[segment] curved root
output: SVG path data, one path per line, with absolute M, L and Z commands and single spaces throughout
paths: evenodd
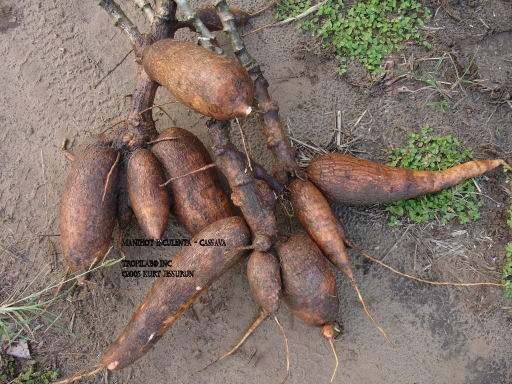
M 261 310 L 259 315 L 256 319 L 251 325 L 246 332 L 239 342 L 229 351 L 223 355 L 219 358 L 210 363 L 202 369 L 200 370 L 202 371 L 208 368 L 212 365 L 220 361 L 234 353 L 244 342 L 251 334 L 262 322 L 262 321 L 269 315 L 262 310 Z
M 395 348 L 395 346 L 390 340 L 386 333 L 376 320 L 373 317 L 368 310 L 360 292 L 360 291 L 355 281 L 352 278 L 351 282 L 357 293 L 359 299 L 361 303 L 366 314 L 379 330 L 381 333 L 385 338 L 389 345 L 393 348 Z
M 286 351 L 286 374 L 281 384 L 284 384 L 289 376 L 289 365 L 290 367 L 289 358 L 289 350 L 288 341 L 284 328 L 280 323 L 276 315 L 274 315 L 274 319 L 281 331 L 282 332 L 285 343 Z
M 339 363 L 337 354 L 335 349 L 333 343 L 332 339 L 329 339 L 329 342 L 334 355 L 336 364 L 331 378 L 330 383 L 332 383 L 336 375 Z
M 105 368 L 106 367 L 102 364 L 98 366 L 93 370 L 87 373 L 83 374 L 78 374 L 73 377 L 69 379 L 59 381 L 54 383 L 55 384 L 66 384 L 74 382 L 78 380 L 86 378 L 94 375 L 101 371 L 101 370 Z

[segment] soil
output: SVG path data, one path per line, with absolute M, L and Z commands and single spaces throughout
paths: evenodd
M 74 0 L 18 1 L 0 0 L 0 123 L 0 138 L 1 302 L 42 289 L 59 279 L 65 269 L 58 236 L 59 230 L 59 205 L 70 162 L 59 152 L 62 140 L 69 137 L 71 147 L 78 145 L 90 135 L 123 118 L 129 109 L 123 98 L 133 90 L 136 66 L 132 56 L 94 90 L 92 86 L 130 50 L 130 44 L 95 2 Z M 315 44 L 310 32 L 301 35 L 293 25 L 267 29 L 246 37 L 247 48 L 260 62 L 289 129 L 295 138 L 320 146 L 326 145 L 333 134 L 336 110 L 343 111 L 343 141 L 359 138 L 345 147 L 351 154 L 383 162 L 390 148 L 407 145 L 409 131 L 419 132 L 427 123 L 437 135 L 452 135 L 473 149 L 475 158 L 499 157 L 511 160 L 512 128 L 511 88 L 512 62 L 511 1 L 425 1 L 435 15 L 424 31 L 434 48 L 430 51 L 412 44 L 391 58 L 397 68 L 410 71 L 431 71 L 438 58 L 446 54 L 438 77 L 453 84 L 473 60 L 464 80 L 450 90 L 451 103 L 442 110 L 434 103 L 440 96 L 427 89 L 414 92 L 396 92 L 423 88 L 426 84 L 402 78 L 391 92 L 382 81 L 375 82 L 359 65 L 351 65 L 346 77 L 335 76 L 333 55 L 313 52 L 307 48 Z M 392 349 L 365 315 L 349 282 L 336 271 L 340 301 L 339 322 L 343 324 L 343 335 L 334 343 L 341 362 L 335 383 L 454 384 L 503 384 L 512 382 L 512 343 L 510 301 L 503 299 L 502 289 L 485 287 L 463 289 L 429 286 L 402 278 L 350 252 L 356 277 L 369 308 L 397 347 Z M 281 382 L 286 367 L 282 335 L 273 321 L 264 322 L 237 353 L 205 371 L 199 369 L 235 344 L 259 311 L 250 293 L 243 261 L 210 288 L 191 309 L 187 310 L 155 347 L 132 366 L 108 376 L 109 383 L 239 383 Z M 432 279 L 458 281 L 500 281 L 505 257 L 504 247 L 511 235 L 506 223 L 508 198 L 504 173 L 497 169 L 478 181 L 485 203 L 479 221 L 463 226 L 456 222 L 390 227 L 382 206 L 362 207 L 333 206 L 354 243 L 404 272 Z M 49 308 L 69 334 L 41 319 L 31 324 L 30 351 L 41 367 L 58 366 L 62 378 L 98 363 L 107 347 L 121 331 L 153 283 L 153 278 L 122 278 L 120 264 L 93 273 L 90 284 L 57 301 Z M 319 329 L 300 323 L 282 304 L 279 317 L 288 334 L 291 356 L 290 383 L 329 382 L 335 360 Z M 171 117 L 155 110 L 159 130 L 175 125 L 191 130 L 209 146 L 205 125 L 207 119 L 175 103 L 164 107 Z M 272 161 L 256 118 L 244 127 L 255 155 L 270 170 Z M 179 250 L 171 247 L 125 247 L 127 259 L 168 259 Z M 119 2 L 131 19 L 145 31 L 149 25 L 128 0 Z M 164 236 L 171 238 L 190 237 L 172 218 Z M 243 27 L 244 32 L 272 21 L 272 12 L 267 12 Z M 265 5 L 263 0 L 254 2 L 230 1 L 230 5 L 254 11 Z M 301 230 L 295 220 L 290 223 L 280 208 L 279 219 L 284 232 Z M 125 238 L 142 238 L 142 233 L 134 221 Z M 160 88 L 156 104 L 171 100 L 170 94 Z M 179 31 L 177 38 L 194 40 L 192 32 Z M 241 144 L 238 129 L 232 128 L 235 143 Z M 101 375 L 83 382 L 103 383 Z

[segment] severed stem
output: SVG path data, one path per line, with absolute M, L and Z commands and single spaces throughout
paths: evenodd
M 180 9 L 185 15 L 186 19 L 192 22 L 197 32 L 201 35 L 198 39 L 200 43 L 203 47 L 207 49 L 212 50 L 220 54 L 224 53 L 218 45 L 215 37 L 208 29 L 198 16 L 194 9 L 190 6 L 187 0 L 175 0 L 175 1 Z
M 150 23 L 153 23 L 155 16 L 153 9 L 150 3 L 146 0 L 135 0 L 134 2 L 137 7 L 144 13 L 147 19 Z
M 303 173 L 295 161 L 295 151 L 291 146 L 284 132 L 279 116 L 279 108 L 277 102 L 271 98 L 268 92 L 268 84 L 261 71 L 259 64 L 249 54 L 235 24 L 235 19 L 225 0 L 215 0 L 215 6 L 219 17 L 224 27 L 224 31 L 229 34 L 235 54 L 242 65 L 247 71 L 251 75 L 256 78 L 255 83 L 255 93 L 254 98 L 262 120 L 263 132 L 267 140 L 267 146 L 273 154 L 275 162 L 274 171 L 274 175 L 279 182 L 283 184 L 287 184 L 290 176 L 304 177 Z
M 176 21 L 175 16 L 176 10 L 176 6 L 173 1 L 169 0 L 156 0 L 155 3 L 154 20 L 152 26 L 151 32 L 153 36 L 156 40 L 160 40 L 166 38 L 173 37 L 176 29 L 172 27 L 172 23 Z
M 259 75 L 261 72 L 259 65 L 254 58 L 252 58 L 248 52 L 235 24 L 235 19 L 225 0 L 215 0 L 215 6 L 220 19 L 224 27 L 224 31 L 230 36 L 233 48 L 233 51 L 248 73 L 252 75 Z
M 132 45 L 135 45 L 138 41 L 141 35 L 137 28 L 133 23 L 126 15 L 122 10 L 118 4 L 113 0 L 99 0 L 98 4 L 110 15 L 114 22 L 114 25 L 118 27 L 125 33 Z
M 154 19 L 155 17 L 154 23 L 161 23 L 169 21 L 170 19 L 174 18 L 175 10 L 174 6 L 170 0 L 156 0 L 155 3 L 156 8 L 154 14 Z M 140 0 L 138 1 L 144 1 Z

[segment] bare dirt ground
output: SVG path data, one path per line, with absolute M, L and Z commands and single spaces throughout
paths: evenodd
M 122 99 L 133 90 L 136 68 L 131 57 L 94 91 L 93 85 L 129 51 L 130 45 L 95 2 L 73 0 L 20 1 L 0 0 L 0 204 L 1 280 L 0 302 L 15 291 L 20 296 L 46 286 L 59 277 L 65 269 L 58 237 L 38 236 L 59 233 L 59 204 L 70 163 L 60 153 L 61 140 L 67 136 L 75 146 L 91 134 L 123 118 L 128 110 Z M 472 83 L 454 87 L 452 104 L 443 111 L 426 103 L 437 99 L 429 90 L 387 95 L 382 84 L 369 82 L 369 75 L 353 64 L 344 79 L 332 72 L 335 63 L 328 54 L 313 54 L 306 48 L 313 43 L 311 34 L 301 34 L 292 26 L 264 30 L 246 38 L 247 46 L 261 64 L 293 136 L 322 146 L 329 142 L 333 132 L 336 110 L 343 111 L 344 129 L 359 140 L 349 148 L 354 155 L 384 162 L 388 148 L 407 145 L 407 131 L 418 132 L 428 123 L 437 135 L 452 134 L 474 150 L 475 158 L 512 158 L 512 109 L 503 101 L 511 98 L 512 60 L 511 1 L 426 1 L 434 16 L 425 31 L 434 48 L 430 51 L 411 46 L 393 57 L 397 65 L 407 62 L 406 70 L 417 69 L 419 60 L 451 53 L 464 69 L 476 54 L 470 73 Z M 429 286 L 403 279 L 351 252 L 356 277 L 370 310 L 397 346 L 392 350 L 365 315 L 349 282 L 336 271 L 340 301 L 339 321 L 344 324 L 344 334 L 335 344 L 341 361 L 335 383 L 452 384 L 503 384 L 512 382 L 512 346 L 511 319 L 499 288 L 460 289 Z M 221 352 L 230 349 L 259 311 L 249 291 L 243 262 L 232 269 L 190 309 L 186 311 L 154 349 L 130 367 L 110 375 L 109 383 L 280 383 L 286 365 L 281 331 L 268 319 L 236 354 L 204 372 L 197 372 Z M 480 179 L 480 188 L 486 197 L 481 219 L 465 227 L 455 223 L 391 228 L 382 207 L 334 207 L 354 242 L 403 271 L 430 279 L 467 281 L 500 280 L 504 259 L 504 245 L 512 236 L 506 224 L 508 199 L 503 173 L 497 170 Z M 41 367 L 58 366 L 63 378 L 97 363 L 147 293 L 154 279 L 122 279 L 119 265 L 94 273 L 91 284 L 52 305 L 59 324 L 80 337 L 72 336 L 40 320 L 32 326 L 31 352 Z M 291 354 L 291 383 L 329 382 L 334 362 L 329 346 L 317 329 L 299 322 L 282 304 L 279 317 L 288 334 Z M 159 130 L 174 125 L 189 129 L 209 145 L 205 127 L 206 118 L 175 104 L 165 107 L 172 119 L 156 110 Z M 249 121 L 246 128 L 255 155 L 269 170 L 272 162 L 256 119 Z M 129 259 L 169 258 L 177 248 L 125 248 Z M 149 27 L 129 0 L 120 3 L 141 29 Z M 446 81 L 456 82 L 454 65 L 447 59 L 439 72 Z M 189 237 L 188 233 L 171 220 L 165 237 Z M 272 21 L 271 11 L 244 26 L 244 32 Z M 254 11 L 266 3 L 261 0 L 254 2 L 230 1 L 230 5 Z M 142 238 L 141 230 L 133 223 L 126 238 Z M 156 103 L 170 100 L 169 94 L 160 88 Z M 400 83 L 413 90 L 426 85 L 405 80 Z M 194 39 L 190 32 L 180 31 L 177 38 Z M 283 231 L 290 231 L 286 218 L 280 214 Z M 101 375 L 86 382 L 103 382 Z M 239 134 L 233 129 L 234 140 L 239 143 Z M 290 229 L 300 230 L 296 222 Z

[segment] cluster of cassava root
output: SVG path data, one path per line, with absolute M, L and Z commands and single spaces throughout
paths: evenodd
M 294 315 L 307 323 L 321 327 L 334 352 L 333 341 L 339 306 L 334 276 L 327 259 L 350 279 L 366 312 L 392 346 L 385 333 L 367 311 L 354 279 L 345 244 L 364 254 L 347 239 L 342 225 L 332 212 L 326 197 L 335 202 L 354 204 L 371 204 L 402 199 L 442 189 L 506 163 L 501 160 L 474 161 L 442 172 L 411 171 L 393 168 L 340 154 L 325 155 L 313 160 L 305 172 L 296 164 L 294 151 L 283 131 L 277 102 L 268 94 L 268 84 L 257 62 L 248 53 L 237 29 L 255 15 L 228 8 L 225 0 L 216 0 L 213 7 L 195 12 L 185 1 L 156 0 L 154 6 L 143 0 L 134 1 L 152 23 L 151 32 L 142 35 L 113 0 L 100 0 L 99 5 L 105 9 L 132 44 L 138 69 L 131 110 L 123 125 L 94 137 L 73 156 L 66 151 L 73 164 L 67 179 L 62 200 L 60 225 L 63 251 L 70 271 L 78 275 L 82 284 L 87 271 L 104 256 L 110 245 L 116 217 L 121 237 L 133 214 L 146 235 L 155 240 L 160 239 L 165 231 L 170 213 L 194 236 L 189 247 L 185 247 L 173 258 L 172 269 L 196 271 L 193 278 L 181 279 L 159 278 L 122 333 L 106 352 L 102 362 L 92 372 L 59 382 L 64 383 L 83 378 L 104 369 L 115 370 L 126 367 L 147 352 L 182 313 L 226 271 L 241 260 L 248 250 L 252 250 L 247 267 L 247 275 L 252 292 L 261 309 L 258 317 L 237 346 L 221 358 L 231 354 L 267 316 L 272 316 L 285 335 L 276 315 L 282 297 Z M 158 133 L 152 115 L 155 92 L 162 85 L 180 102 L 195 111 L 212 118 L 207 125 L 214 162 L 203 144 L 190 132 L 174 126 Z M 229 137 L 230 120 L 246 119 L 251 113 L 258 116 L 275 162 L 272 175 L 234 146 Z M 277 194 L 286 194 L 292 202 L 295 214 L 307 233 L 285 236 L 279 232 L 274 213 Z M 229 35 L 237 61 L 225 56 L 210 30 L 222 30 Z M 172 39 L 176 30 L 185 27 L 198 31 L 200 45 Z M 195 247 L 193 239 L 223 238 L 227 247 Z M 214 167 L 224 174 L 231 190 L 230 200 L 223 191 Z M 188 20 L 177 21 L 175 15 L 178 5 Z M 234 215 L 232 204 L 240 209 L 242 217 Z

